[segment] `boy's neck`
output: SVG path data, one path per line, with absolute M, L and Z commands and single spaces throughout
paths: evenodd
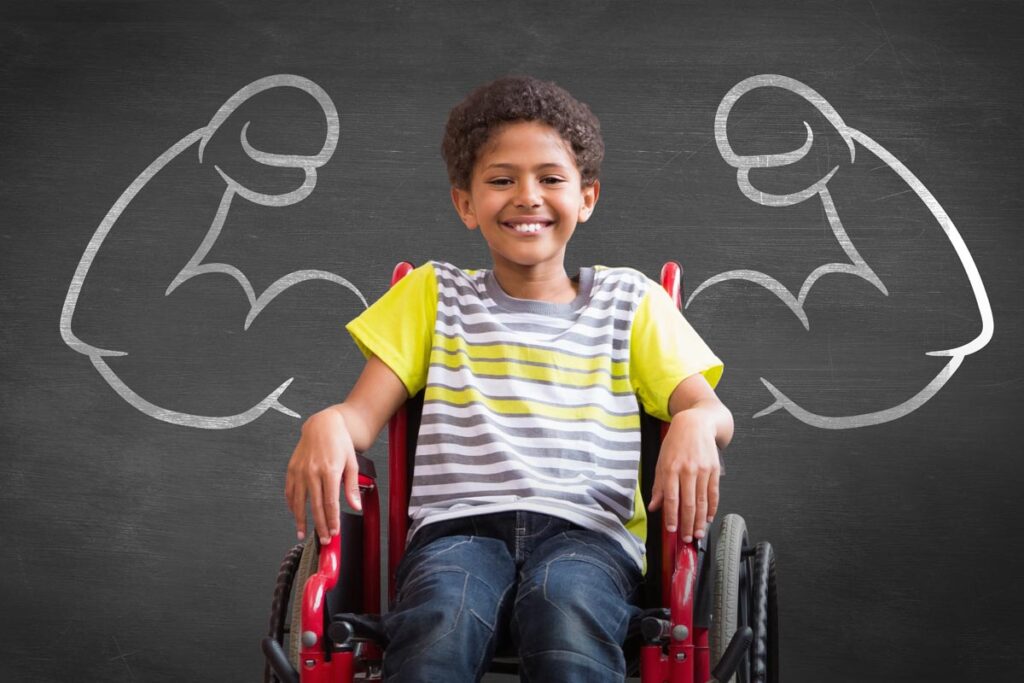
M 563 265 L 542 272 L 536 269 L 511 267 L 495 263 L 493 273 L 500 287 L 508 296 L 518 299 L 541 301 L 553 303 L 571 303 L 578 295 L 579 284 L 568 277 Z

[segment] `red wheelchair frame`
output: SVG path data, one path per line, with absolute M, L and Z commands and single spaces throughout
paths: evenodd
M 304 544 L 297 545 L 287 557 L 279 575 L 271 621 L 271 635 L 261 641 L 266 658 L 265 679 L 300 683 L 350 683 L 355 680 L 380 680 L 378 667 L 383 651 L 372 617 L 338 613 L 360 609 L 364 615 L 375 615 L 381 610 L 380 559 L 380 507 L 373 463 L 359 455 L 362 522 L 353 513 L 342 513 L 342 531 L 323 547 L 312 534 L 319 554 L 317 571 L 308 578 L 301 592 L 301 630 L 297 634 L 293 623 L 290 638 L 300 638 L 298 672 L 282 650 L 284 608 Z M 679 533 L 666 532 L 659 512 L 648 513 L 648 529 L 661 529 L 647 539 L 649 567 L 644 600 L 648 607 L 640 626 L 643 641 L 635 652 L 636 628 L 626 652 L 642 683 L 700 683 L 729 680 L 753 640 L 749 626 L 738 628 L 714 671 L 710 670 L 708 639 L 711 600 L 710 561 L 706 538 L 684 544 Z M 405 547 L 409 521 L 407 513 L 412 469 L 408 454 L 414 449 L 419 417 L 417 399 L 410 399 L 389 421 L 389 453 L 388 596 L 390 605 L 395 599 L 395 575 Z M 648 499 L 659 447 L 668 425 L 642 414 L 641 487 Z M 680 308 L 682 296 L 682 267 L 670 261 L 661 270 L 661 284 Z M 340 578 L 345 570 L 350 576 L 346 603 L 339 608 L 337 594 L 345 584 Z M 414 268 L 407 261 L 394 268 L 392 286 Z M 660 581 L 650 581 L 650 574 L 660 568 Z M 744 544 L 744 557 L 753 553 Z M 666 610 L 662 596 L 669 596 Z M 515 672 L 515 665 L 503 670 Z

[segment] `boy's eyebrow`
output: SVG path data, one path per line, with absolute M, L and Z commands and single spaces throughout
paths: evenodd
M 552 167 L 565 170 L 567 168 L 563 165 L 549 161 L 548 163 L 540 164 L 534 167 L 534 170 L 538 170 L 549 167 Z M 516 165 L 509 163 L 492 163 L 485 168 L 485 170 L 496 167 L 514 169 L 519 169 Z

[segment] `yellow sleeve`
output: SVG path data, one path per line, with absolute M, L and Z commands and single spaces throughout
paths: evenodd
M 698 372 L 702 373 L 712 388 L 716 387 L 725 366 L 683 316 L 670 297 L 660 285 L 651 280 L 648 291 L 639 305 L 631 329 L 630 376 L 632 385 L 647 413 L 664 421 L 669 421 L 669 400 L 672 393 L 681 381 Z
M 393 286 L 371 306 L 345 326 L 364 357 L 376 356 L 392 369 L 405 385 L 409 395 L 413 396 L 425 387 L 437 309 L 437 281 L 432 263 L 428 262 L 412 271 Z

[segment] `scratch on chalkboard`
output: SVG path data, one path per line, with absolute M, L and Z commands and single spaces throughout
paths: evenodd
M 61 337 L 72 349 L 89 357 L 96 370 L 123 399 L 140 411 L 162 421 L 199 428 L 222 429 L 244 425 L 272 409 L 296 418 L 298 414 L 281 403 L 279 398 L 295 378 L 289 378 L 246 411 L 229 416 L 206 416 L 185 413 L 154 404 L 137 393 L 118 376 L 106 361 L 107 357 L 127 356 L 127 352 L 96 347 L 78 338 L 72 330 L 72 322 L 77 302 L 90 267 L 108 234 L 139 192 L 169 163 L 198 143 L 198 157 L 201 164 L 206 145 L 224 122 L 245 102 L 257 94 L 273 88 L 290 87 L 304 91 L 313 97 L 321 107 L 327 124 L 326 138 L 320 151 L 313 156 L 275 154 L 256 149 L 247 138 L 248 122 L 241 128 L 240 145 L 249 158 L 266 166 L 303 169 L 304 179 L 296 189 L 280 194 L 265 194 L 248 188 L 214 165 L 225 186 L 218 209 L 202 242 L 184 266 L 167 286 L 165 297 L 185 282 L 200 275 L 218 273 L 233 277 L 244 291 L 249 303 L 249 310 L 242 329 L 248 330 L 254 320 L 278 295 L 297 284 L 310 280 L 323 280 L 345 287 L 357 295 L 365 307 L 366 299 L 352 283 L 339 275 L 327 271 L 310 269 L 287 273 L 257 295 L 247 276 L 235 266 L 225 263 L 206 263 L 204 259 L 217 241 L 236 196 L 258 205 L 278 207 L 299 203 L 313 192 L 317 179 L 316 170 L 331 158 L 338 142 L 339 120 L 335 106 L 324 90 L 310 80 L 296 75 L 282 74 L 258 79 L 233 94 L 219 109 L 207 125 L 190 133 L 174 144 L 147 167 L 120 196 L 108 212 L 88 244 L 74 274 L 63 306 L 60 324 Z
M 810 426 L 829 429 L 846 429 L 878 424 L 897 419 L 917 409 L 938 392 L 953 375 L 967 356 L 983 348 L 993 338 L 994 322 L 991 306 L 975 262 L 955 225 L 936 199 L 918 178 L 890 152 L 866 134 L 847 125 L 836 110 L 818 93 L 800 81 L 782 75 L 762 74 L 745 79 L 730 89 L 719 105 L 715 122 L 715 138 L 722 158 L 737 170 L 737 185 L 749 200 L 768 207 L 791 206 L 815 197 L 820 201 L 833 235 L 850 261 L 846 263 L 828 263 L 815 268 L 805 279 L 798 294 L 794 294 L 772 276 L 755 270 L 732 270 L 715 275 L 699 285 L 688 298 L 686 306 L 710 287 L 731 280 L 744 280 L 758 284 L 778 297 L 800 321 L 807 331 L 811 324 L 803 305 L 816 281 L 828 275 L 843 274 L 856 276 L 870 283 L 884 295 L 889 296 L 886 286 L 858 251 L 843 226 L 828 185 L 839 169 L 838 164 L 805 189 L 787 195 L 777 195 L 755 188 L 749 177 L 751 169 L 780 167 L 796 163 L 807 155 L 814 138 L 811 127 L 805 120 L 806 140 L 798 149 L 778 154 L 742 156 L 735 153 L 728 139 L 727 124 L 732 107 L 746 93 L 764 87 L 773 87 L 791 91 L 815 106 L 846 142 L 852 165 L 855 161 L 855 142 L 884 163 L 871 169 L 886 167 L 895 172 L 909 188 L 876 200 L 913 192 L 929 210 L 953 247 L 966 273 L 981 317 L 982 329 L 974 339 L 956 348 L 927 352 L 931 356 L 949 357 L 949 361 L 925 387 L 907 401 L 887 409 L 869 413 L 841 416 L 823 416 L 804 409 L 763 376 L 761 380 L 775 401 L 753 416 L 761 417 L 781 409 Z
M 127 660 L 128 657 L 137 654 L 138 650 L 126 653 L 122 651 L 116 636 L 111 636 L 118 654 L 115 656 L 110 658 L 110 661 L 120 660 L 124 665 L 127 670 L 131 680 L 135 680 L 134 672 L 132 670 Z
M 893 197 L 898 196 L 909 193 L 914 191 L 914 189 L 908 189 L 899 192 L 888 194 L 871 200 L 869 201 L 875 202 L 884 200 Z
M 898 53 L 889 35 L 873 2 L 869 0 L 871 6 L 883 35 L 885 41 L 891 49 L 898 68 L 900 72 L 904 87 L 909 90 L 909 85 L 904 71 L 902 62 Z

